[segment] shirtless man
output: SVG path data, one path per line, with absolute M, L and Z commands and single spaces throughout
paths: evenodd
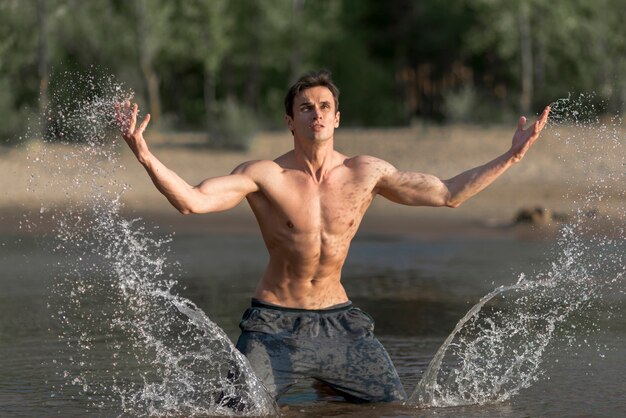
M 183 214 L 218 212 L 231 209 L 246 198 L 255 215 L 269 253 L 269 263 L 255 290 L 251 307 L 244 314 L 240 326 L 242 330 L 237 346 L 249 359 L 254 370 L 273 394 L 278 397 L 300 379 L 311 378 L 323 383 L 352 401 L 384 401 L 403 400 L 406 395 L 390 358 L 373 333 L 374 326 L 371 317 L 351 304 L 341 282 L 341 271 L 351 242 L 368 207 L 377 194 L 403 205 L 420 206 L 456 207 L 489 185 L 515 163 L 520 161 L 546 124 L 550 108 L 546 108 L 536 122 L 527 129 L 522 129 L 527 119 L 521 116 L 509 150 L 486 164 L 445 180 L 426 174 L 400 171 L 386 161 L 370 156 L 349 157 L 334 150 L 334 130 L 339 126 L 338 91 L 326 71 L 304 75 L 291 87 L 285 99 L 285 121 L 294 138 L 294 149 L 272 161 L 264 160 L 244 162 L 226 176 L 206 179 L 196 186 L 190 185 L 160 162 L 150 151 L 143 136 L 150 119 L 150 114 L 136 127 L 138 107 L 127 102 L 117 111 L 123 137 L 162 194 Z

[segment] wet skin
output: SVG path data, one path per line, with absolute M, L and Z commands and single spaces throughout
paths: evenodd
M 347 301 L 348 297 L 341 283 L 341 271 L 351 242 L 367 209 L 377 194 L 397 203 L 415 206 L 439 206 L 456 207 L 489 185 L 512 165 L 520 161 L 546 124 L 550 108 L 546 107 L 539 119 L 527 129 L 522 129 L 527 119 L 521 118 L 508 151 L 484 165 L 464 172 L 448 180 L 442 180 L 432 175 L 400 171 L 387 162 L 371 156 L 348 157 L 334 150 L 334 131 L 339 125 L 340 113 L 336 110 L 332 93 L 325 86 L 306 89 L 294 98 L 293 116 L 285 115 L 285 121 L 294 138 L 294 149 L 272 161 L 268 160 L 250 161 L 242 164 L 229 175 L 205 180 L 196 186 L 191 186 L 164 165 L 150 152 L 143 135 L 149 121 L 149 115 L 136 127 L 137 106 L 127 102 L 118 106 L 118 117 L 123 137 L 147 171 L 155 185 L 182 214 L 218 212 L 232 208 L 246 198 L 255 215 L 269 253 L 269 263 L 253 295 L 263 301 L 283 306 L 310 309 L 319 309 Z

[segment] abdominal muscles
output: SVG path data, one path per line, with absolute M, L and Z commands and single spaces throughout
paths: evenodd
M 292 232 L 289 237 L 283 237 L 275 242 L 276 245 L 268 245 L 270 260 L 264 275 L 255 293 L 255 297 L 265 301 L 283 306 L 298 307 L 308 309 L 318 309 L 348 301 L 347 295 L 341 284 L 341 270 L 347 254 L 351 237 L 333 235 L 322 233 L 311 234 L 297 233 Z

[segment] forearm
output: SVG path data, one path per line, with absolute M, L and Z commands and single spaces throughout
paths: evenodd
M 509 151 L 486 164 L 466 171 L 450 179 L 443 181 L 448 190 L 448 193 L 446 205 L 452 207 L 457 207 L 462 203 L 486 188 L 514 164 L 514 155 Z
M 194 187 L 190 185 L 156 158 L 150 151 L 143 135 L 150 119 L 149 113 L 137 128 L 136 126 L 138 109 L 136 104 L 131 108 L 128 101 L 122 105 L 116 104 L 116 117 L 124 139 L 138 160 L 145 168 L 158 190 L 162 193 L 177 210 L 184 214 L 216 211 L 229 209 L 238 203 L 248 191 L 253 191 L 255 186 L 254 182 L 248 182 L 244 179 L 213 181 L 208 179 L 198 186 Z
M 157 189 L 162 193 L 175 208 L 184 214 L 193 213 L 194 191 L 194 187 L 189 184 L 174 172 L 168 168 L 149 151 L 146 151 L 137 156 L 139 162 L 143 165 Z

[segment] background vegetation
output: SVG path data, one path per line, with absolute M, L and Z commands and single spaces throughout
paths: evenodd
M 282 126 L 282 98 L 291 80 L 304 71 L 328 67 L 342 91 L 341 104 L 344 126 L 379 126 L 408 124 L 416 120 L 488 122 L 504 121 L 521 112 L 529 114 L 557 98 L 580 92 L 594 93 L 604 112 L 623 112 L 626 101 L 626 0 L 447 0 L 185 0 L 0 0 L 0 139 L 6 143 L 16 142 L 30 121 L 47 114 L 52 97 L 80 95 L 85 92 L 67 88 L 55 92 L 54 74 L 108 73 L 135 90 L 141 104 L 152 114 L 154 123 L 162 130 L 206 130 L 214 146 L 245 147 L 245 137 L 257 127 L 271 128 Z M 55 121 L 46 116 L 45 133 Z

